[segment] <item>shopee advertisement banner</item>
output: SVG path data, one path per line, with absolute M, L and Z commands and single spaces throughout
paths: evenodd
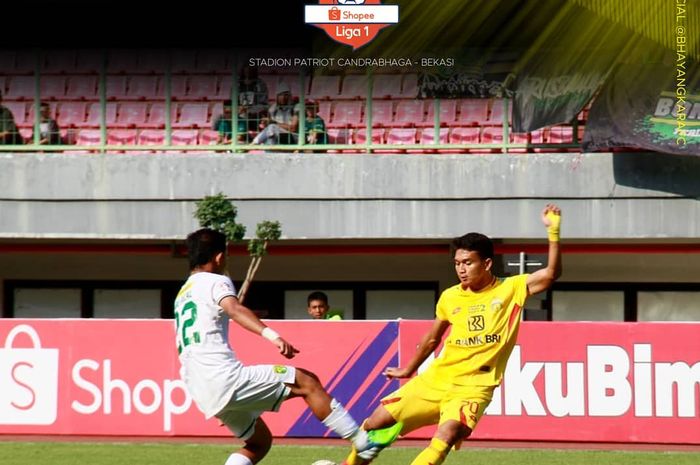
M 0 319 L 0 434 L 152 435 L 227 436 L 231 434 L 215 420 L 206 421 L 193 403 L 179 377 L 179 363 L 175 346 L 172 320 L 38 320 Z M 269 342 L 235 325 L 231 327 L 231 344 L 244 364 L 292 364 L 315 372 L 333 395 L 347 406 L 356 418 L 365 418 L 378 403 L 378 398 L 395 388 L 396 382 L 389 383 L 382 374 L 384 367 L 398 364 L 398 322 L 270 321 L 270 325 L 296 346 L 301 352 L 290 362 L 283 358 Z M 299 398 L 284 403 L 279 413 L 267 413 L 264 417 L 275 436 L 322 436 L 329 434 Z
M 501 387 L 496 389 L 492 403 L 474 433 L 473 438 L 489 439 L 684 443 L 700 444 L 700 323 L 639 323 L 523 322 L 516 346 L 510 358 Z M 421 337 L 429 329 L 431 322 L 402 322 L 400 326 L 400 357 L 402 365 L 408 361 Z M 420 438 L 432 434 L 433 429 L 423 428 L 412 435 Z
M 492 404 L 475 432 L 474 438 L 541 440 L 700 443 L 700 324 L 524 322 L 501 387 L 496 390 Z M 0 319 L 0 434 L 53 434 L 226 436 L 230 433 L 215 420 L 206 421 L 192 402 L 177 374 L 179 370 L 171 320 L 36 320 Z M 386 367 L 404 365 L 414 353 L 417 344 L 432 323 L 428 321 L 272 321 L 268 323 L 302 351 L 291 363 L 315 371 L 334 397 L 344 403 L 358 420 L 364 418 L 377 406 L 379 399 L 398 387 L 398 381 L 390 382 L 381 374 Z M 275 436 L 321 437 L 330 434 L 298 398 L 284 403 L 280 412 L 263 415 Z M 287 363 L 270 343 L 236 326 L 231 327 L 231 344 L 245 364 Z M 412 437 L 428 437 L 433 429 L 426 428 L 413 433 Z

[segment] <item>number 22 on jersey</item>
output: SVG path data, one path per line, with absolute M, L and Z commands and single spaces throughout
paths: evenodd
M 192 301 L 188 301 L 182 306 L 178 305 L 175 309 L 176 331 L 176 337 L 178 354 L 180 354 L 184 348 L 194 342 L 195 344 L 200 343 L 201 338 L 199 332 L 194 330 L 193 326 L 197 317 L 197 305 Z

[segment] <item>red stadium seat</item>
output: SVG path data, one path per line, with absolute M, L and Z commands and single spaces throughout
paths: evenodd
M 342 101 L 336 103 L 333 110 L 333 117 L 328 126 L 331 127 L 356 127 L 360 125 L 362 118 L 362 114 L 363 102 L 357 101 Z
M 138 135 L 137 130 L 133 129 L 110 129 L 107 133 L 107 143 L 110 145 L 135 145 L 137 140 Z
M 90 127 L 100 127 L 100 118 L 101 108 L 99 103 L 91 103 L 87 108 L 87 117 L 85 122 L 85 126 Z M 115 123 L 117 116 L 117 104 L 112 102 L 106 104 L 106 113 L 105 120 L 108 127 Z
M 165 133 L 163 130 L 153 129 L 144 129 L 139 132 L 137 140 L 137 145 L 164 145 L 165 141 Z
M 349 129 L 342 128 L 344 129 L 329 129 L 327 130 L 329 142 L 331 144 L 348 144 L 352 143 L 352 131 Z
M 68 77 L 67 83 L 67 87 L 65 95 L 66 99 L 75 100 L 85 99 L 86 100 L 94 100 L 98 98 L 98 76 L 92 75 L 73 75 Z
M 492 101 L 491 112 L 486 124 L 491 125 L 503 125 L 503 99 L 496 99 Z M 512 111 L 512 105 L 509 101 L 509 114 L 508 119 L 509 125 L 512 121 L 511 113 Z
M 372 129 L 372 144 L 384 144 L 385 131 L 384 129 Z M 355 131 L 354 138 L 355 144 L 365 144 L 367 140 L 367 129 L 358 129 Z
M 114 122 L 112 126 L 117 127 L 140 127 L 144 126 L 147 120 L 148 110 L 148 103 L 144 102 L 127 102 L 120 104 L 116 121 Z
M 403 100 L 398 103 L 394 120 L 394 126 L 411 126 L 420 125 L 420 123 L 424 122 L 424 102 L 421 100 Z
M 106 95 L 108 99 L 113 100 L 122 100 L 127 98 L 127 82 L 128 84 L 127 76 L 117 75 L 108 75 L 106 78 Z
M 3 95 L 3 99 L 18 100 L 33 100 L 35 93 L 35 80 L 34 76 L 14 76 L 9 79 L 9 83 L 7 83 L 7 92 Z
M 457 105 L 458 101 L 453 99 L 442 99 L 440 102 L 440 126 L 454 126 L 457 122 Z M 428 100 L 426 104 L 427 110 L 427 115 L 424 122 L 416 124 L 421 127 L 429 127 L 434 126 L 434 112 L 435 104 L 433 100 Z
M 481 136 L 481 144 L 499 144 L 504 142 L 503 134 L 503 127 L 484 127 Z M 489 149 L 483 149 L 489 151 L 493 153 L 501 153 L 502 150 L 499 148 L 491 148 Z M 509 138 L 512 142 L 513 138 L 513 134 L 509 132 Z
M 129 99 L 146 100 L 158 98 L 158 90 L 159 78 L 156 76 L 133 76 L 130 80 L 126 97 Z
M 330 122 L 331 118 L 331 110 L 332 102 L 328 101 L 322 101 L 317 103 L 319 104 L 318 114 L 326 123 Z
M 188 76 L 184 75 L 175 75 L 171 77 L 170 86 L 171 84 L 171 97 L 176 100 L 181 100 L 187 98 L 187 86 Z M 166 96 L 165 88 L 166 90 L 166 85 L 165 78 L 160 80 L 159 96 L 160 95 Z
M 554 126 L 549 129 L 549 143 L 554 144 L 569 144 L 573 143 L 573 127 L 569 126 Z
M 403 78 L 401 96 L 403 98 L 418 98 L 418 78 L 417 74 L 406 74 Z
M 149 110 L 148 117 L 142 127 L 147 128 L 161 128 L 165 127 L 165 116 L 166 114 L 164 102 L 152 102 Z M 176 122 L 177 111 L 176 104 L 172 103 L 171 106 L 171 122 Z
M 100 145 L 101 137 L 101 131 L 96 129 L 81 129 L 78 133 L 76 141 L 76 145 Z
M 422 130 L 420 137 L 419 143 L 429 145 L 435 143 L 435 136 L 433 128 L 426 128 Z M 439 128 L 439 144 L 448 144 L 449 129 L 447 128 Z
M 393 124 L 393 101 L 387 100 L 374 100 L 372 106 L 372 127 L 391 127 Z M 367 122 L 363 118 L 362 125 L 366 126 Z
M 173 130 L 171 138 L 173 145 L 196 145 L 198 138 L 198 130 L 188 130 L 180 129 L 178 130 Z
M 199 145 L 214 145 L 218 143 L 218 131 L 210 129 L 202 129 L 199 134 Z
M 416 144 L 417 133 L 417 129 L 413 128 L 393 128 L 388 131 L 387 140 L 387 144 L 398 145 L 407 145 Z
M 218 78 L 214 75 L 193 75 L 189 77 L 188 85 L 188 89 L 185 97 L 190 100 L 212 100 L 218 98 L 217 92 L 218 90 Z
M 185 103 L 180 106 L 179 117 L 177 121 L 173 123 L 173 127 L 184 128 L 190 128 L 194 127 L 201 128 L 209 126 L 209 105 L 205 103 Z
M 66 78 L 63 76 L 47 75 L 41 77 L 40 84 L 40 94 L 42 100 L 51 99 L 56 99 L 60 100 L 66 98 Z
M 66 102 L 60 104 L 57 110 L 57 122 L 60 128 L 79 127 L 84 124 L 87 110 L 86 109 L 87 104 L 83 102 Z
M 488 120 L 488 100 L 484 99 L 465 99 L 460 101 L 459 108 L 459 113 L 456 124 L 468 126 L 485 125 Z
M 368 79 L 366 75 L 348 75 L 344 77 L 339 98 L 346 99 L 367 98 L 368 90 Z
M 449 142 L 452 144 L 479 144 L 479 128 L 473 127 L 456 127 L 451 130 L 449 138 Z
M 373 90 L 372 94 L 373 98 L 400 98 L 402 95 L 401 89 L 402 83 L 402 76 L 399 74 L 380 74 L 374 76 L 373 83 Z
M 340 76 L 314 76 L 311 81 L 311 88 L 309 92 L 309 98 L 316 99 L 337 99 L 340 94 Z

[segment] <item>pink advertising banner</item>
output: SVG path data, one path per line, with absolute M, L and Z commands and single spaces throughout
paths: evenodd
M 473 437 L 495 439 L 700 443 L 700 324 L 666 323 L 580 323 L 524 322 L 503 382 Z M 0 434 L 50 434 L 228 436 L 229 432 L 215 420 L 205 421 L 180 382 L 171 320 L 40 320 L 0 319 Z M 385 367 L 406 363 L 431 321 L 271 321 L 267 322 L 302 351 L 291 364 L 315 371 L 331 393 L 348 407 L 355 418 L 362 419 L 374 409 L 380 399 L 399 385 L 381 375 Z M 279 413 L 268 413 L 263 416 L 276 436 L 321 437 L 330 435 L 299 398 L 284 403 Z M 245 364 L 286 364 L 270 343 L 236 326 L 231 327 L 231 344 Z M 412 433 L 413 437 L 428 437 L 433 431 L 428 428 Z

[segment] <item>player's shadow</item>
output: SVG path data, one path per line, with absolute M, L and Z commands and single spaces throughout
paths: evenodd
M 633 153 L 629 152 L 613 154 L 613 166 L 614 178 L 617 184 L 636 188 L 660 191 L 688 197 L 700 198 L 700 156 L 694 155 L 676 155 L 640 152 Z

